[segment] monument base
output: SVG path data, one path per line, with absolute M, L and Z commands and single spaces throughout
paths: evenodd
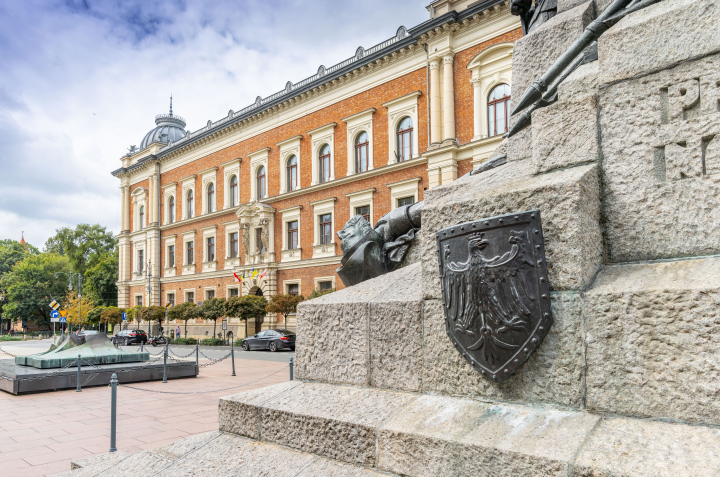
M 14 395 L 39 392 L 44 392 L 68 389 L 75 389 L 77 385 L 77 368 L 73 367 L 61 371 L 49 369 L 41 369 L 18 365 L 9 360 L 3 360 L 0 364 L 0 390 Z M 81 367 L 81 387 L 100 386 L 107 386 L 113 373 L 117 374 L 118 380 L 120 384 L 147 381 L 163 380 L 163 363 L 157 363 L 144 367 L 147 363 L 140 362 Z M 167 379 L 194 378 L 199 374 L 195 362 L 167 363 Z

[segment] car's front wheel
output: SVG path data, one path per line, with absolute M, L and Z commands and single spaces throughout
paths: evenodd
M 124 345 L 127 346 L 131 345 L 130 344 L 129 338 L 128 340 L 127 337 L 124 341 Z
M 244 351 L 249 351 L 249 344 L 245 341 L 244 340 L 241 346 Z
M 275 342 L 270 342 L 269 345 L 269 351 L 274 352 L 278 351 L 277 350 L 277 346 Z

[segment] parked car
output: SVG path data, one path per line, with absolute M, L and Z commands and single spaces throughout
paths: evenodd
M 268 350 L 274 352 L 278 350 L 286 349 L 295 350 L 295 346 L 296 336 L 294 332 L 283 329 L 273 329 L 259 332 L 253 336 L 243 340 L 242 347 L 243 351 L 256 350 Z
M 81 336 L 85 336 L 99 334 L 99 331 L 95 330 L 84 330 L 86 331 L 82 331 L 78 334 Z
M 113 344 L 123 344 L 127 346 L 132 344 L 136 344 L 145 343 L 148 341 L 147 336 L 145 331 L 139 330 L 122 330 L 112 337 Z

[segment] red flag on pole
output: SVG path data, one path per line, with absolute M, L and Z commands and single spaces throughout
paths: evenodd
M 233 273 L 234 277 L 237 282 L 241 282 L 241 280 L 239 276 L 234 272 Z

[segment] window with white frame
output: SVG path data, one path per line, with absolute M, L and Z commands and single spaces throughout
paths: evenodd
M 215 261 L 215 237 L 207 237 L 206 240 L 206 262 L 210 262 Z
M 416 130 L 418 122 L 418 98 L 421 94 L 420 90 L 382 104 L 388 111 L 388 129 L 389 151 L 388 164 L 392 164 L 409 160 L 419 156 L 419 150 L 418 135 Z
M 239 255 L 239 232 L 232 232 L 228 234 L 228 258 L 237 258 Z
M 136 295 L 135 298 L 135 306 L 143 306 L 143 296 L 141 295 Z
M 216 211 L 216 189 L 217 167 L 213 167 L 200 173 L 202 180 L 202 195 L 201 199 L 202 203 L 202 213 L 207 214 Z
M 217 225 L 213 225 L 211 226 L 202 228 L 203 236 L 201 244 L 202 244 L 203 259 L 202 270 L 204 272 L 214 271 L 217 269 L 216 254 L 216 247 Z
M 474 141 L 490 137 L 500 136 L 505 128 L 509 113 L 506 109 L 509 105 L 512 65 L 513 45 L 512 41 L 493 45 L 480 52 L 467 66 L 472 75 L 471 82 L 474 90 L 473 99 Z M 488 145 L 489 151 L 495 150 L 496 145 Z M 508 89 L 502 88 L 496 91 L 496 87 L 506 85 Z
M 386 185 L 390 189 L 391 205 L 394 208 L 404 205 L 411 205 L 419 201 L 419 185 L 421 178 L 419 177 L 413 178 Z
M 169 268 L 175 267 L 175 245 L 173 244 L 167 246 L 167 250 L 166 255 L 167 258 L 166 263 L 166 267 Z
M 240 158 L 236 158 L 219 165 L 222 167 L 224 182 L 223 208 L 225 209 L 237 207 L 240 203 L 240 183 L 239 179 L 240 175 Z M 216 205 L 216 211 L 220 207 Z
M 300 223 L 302 206 L 296 206 L 287 209 L 281 210 L 282 218 L 282 261 L 296 261 L 301 259 L 301 236 Z
M 268 197 L 269 196 L 268 183 L 268 155 L 271 148 L 267 147 L 253 153 L 249 155 L 251 165 L 250 170 L 251 178 L 250 182 L 251 186 L 251 196 L 252 200 L 259 201 Z
M 195 299 L 195 295 L 194 291 L 185 291 L 185 302 L 194 303 Z
M 280 194 L 296 191 L 301 188 L 300 183 L 301 178 L 300 175 L 300 155 L 301 151 L 300 147 L 303 136 L 298 135 L 278 143 L 280 160 L 278 165 L 280 174 Z
M 313 153 L 312 168 L 312 185 L 320 184 L 331 181 L 335 179 L 334 156 L 334 130 L 337 125 L 336 123 L 332 123 L 307 133 L 311 136 L 311 145 Z
M 138 230 L 142 230 L 144 228 L 145 224 L 145 209 L 144 205 L 140 205 L 139 210 L 139 219 L 138 226 L 139 224 Z
M 186 193 L 186 198 L 185 205 L 186 213 L 185 215 L 188 219 L 193 217 L 194 215 L 194 191 L 189 189 Z
M 347 175 L 361 173 L 373 169 L 373 116 L 376 111 L 375 107 L 343 119 L 347 124 L 347 148 L 348 154 Z
M 239 290 L 236 286 L 235 288 L 229 288 L 228 291 L 228 297 L 232 298 L 233 297 L 238 297 L 239 295 Z
M 295 191 L 297 187 L 298 181 L 298 161 L 296 155 L 292 155 L 287 159 L 286 166 L 286 192 Z
M 185 242 L 185 263 L 186 265 L 190 265 L 195 263 L 194 250 L 194 242 L 195 241 L 192 240 Z
M 215 298 L 216 292 L 214 289 L 206 289 L 205 292 L 205 298 L 206 300 L 210 299 Z
M 140 275 L 143 273 L 145 264 L 145 256 L 144 251 L 144 249 L 137 250 L 137 263 L 136 270 L 138 275 Z
M 314 240 L 313 253 L 314 258 L 335 256 L 334 237 L 334 211 L 336 198 L 334 197 L 320 201 L 311 203 L 313 207 L 314 222 L 313 226 L 315 236 Z
M 266 197 L 266 170 L 264 166 L 260 166 L 257 171 L 256 176 L 256 200 L 260 200 Z
M 147 219 L 146 214 L 146 206 L 148 203 L 148 191 L 141 187 L 137 187 L 132 191 L 131 195 L 133 215 L 132 223 L 132 231 L 139 231 L 145 228 Z
M 413 196 L 410 196 L 406 197 L 402 197 L 397 199 L 397 207 L 409 206 L 415 204 L 415 197 Z
M 166 295 L 166 303 L 168 303 L 171 307 L 175 305 L 175 293 L 169 293 L 169 291 Z
M 329 277 L 315 277 L 314 282 L 315 290 L 328 290 L 335 289 L 335 279 L 333 275 Z
M 368 223 L 373 224 L 373 218 L 374 196 L 375 188 L 365 189 L 366 190 L 357 191 L 346 194 L 349 199 L 350 213 L 350 218 L 356 215 L 360 215 L 364 217 Z
M 215 186 L 212 182 L 208 184 L 206 189 L 207 213 L 211 213 L 215 211 L 216 202 L 215 201 Z
M 359 215 L 363 217 L 369 224 L 370 222 L 370 205 L 367 205 L 363 206 L 355 207 L 354 215 Z
M 288 222 L 286 227 L 287 233 L 286 241 L 287 245 L 287 249 L 297 249 L 299 244 L 298 240 L 299 234 L 299 220 L 293 220 Z
M 300 295 L 301 291 L 301 279 L 295 279 L 293 280 L 286 280 L 283 282 L 284 288 L 284 293 L 291 295 Z
M 229 189 L 228 196 L 229 203 L 229 207 L 234 207 L 238 205 L 238 180 L 237 175 L 233 174 L 230 179 L 228 185 Z

